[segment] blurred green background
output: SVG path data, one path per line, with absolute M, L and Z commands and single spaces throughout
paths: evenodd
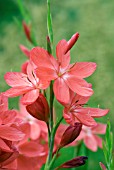
M 92 107 L 98 107 L 98 105 L 102 108 L 110 108 L 110 113 L 103 118 L 101 118 L 97 121 L 107 122 L 107 118 L 109 117 L 112 125 L 112 129 L 114 132 L 114 127 L 113 123 L 114 119 L 114 96 L 113 98 L 114 92 L 114 51 L 114 0 L 69 0 L 52 0 L 51 6 L 51 10 L 53 19 L 54 43 L 54 50 L 56 45 L 59 40 L 64 39 L 68 40 L 75 32 L 80 32 L 80 37 L 76 45 L 71 49 L 72 62 L 77 61 L 91 61 L 96 62 L 98 66 L 96 71 L 87 81 L 93 83 L 94 94 L 88 104 Z M 0 91 L 5 91 L 3 90 L 9 89 L 4 80 L 4 74 L 9 71 L 20 71 L 21 64 L 27 59 L 22 53 L 19 48 L 19 44 L 22 44 L 26 46 L 30 49 L 33 47 L 27 40 L 23 32 L 22 28 L 20 28 L 16 21 L 16 18 L 21 21 L 22 17 L 17 4 L 17 0 L 0 0 Z M 23 0 L 24 4 L 28 10 L 31 16 L 32 22 L 32 27 L 36 36 L 37 41 L 39 46 L 46 48 L 46 38 L 47 32 L 46 25 L 47 13 L 46 0 Z M 89 167 L 88 169 L 96 170 L 100 169 L 99 165 L 99 161 L 103 161 L 103 155 L 101 150 L 99 149 L 97 153 L 87 152 L 90 156 Z M 63 155 L 65 159 L 72 158 L 72 149 L 64 149 Z M 10 108 L 17 108 L 17 99 L 10 99 Z M 61 162 L 62 158 L 58 161 Z

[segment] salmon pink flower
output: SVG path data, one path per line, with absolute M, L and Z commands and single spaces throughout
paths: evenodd
M 104 124 L 98 123 L 97 126 L 93 127 L 82 126 L 82 130 L 80 134 L 76 140 L 76 141 L 83 140 L 86 146 L 86 147 L 95 152 L 95 150 L 96 152 L 98 147 L 102 148 L 102 139 L 98 136 L 96 135 L 101 134 L 105 134 L 106 130 L 106 124 Z
M 26 105 L 33 103 L 37 98 L 38 98 L 40 89 L 45 89 L 49 86 L 49 82 L 45 81 L 43 81 L 41 82 L 34 72 L 34 68 L 32 63 L 29 63 L 27 66 L 27 74 L 26 74 L 19 72 L 9 72 L 5 74 L 5 79 L 8 85 L 13 87 L 5 92 L 4 91 L 4 95 L 8 96 L 9 97 L 14 97 L 18 96 L 23 95 L 22 99 L 22 103 Z
M 83 78 L 85 78 L 89 76 L 94 72 L 96 68 L 96 64 L 92 62 L 77 62 L 73 64 L 70 64 L 70 50 L 77 40 L 79 36 L 79 34 L 77 33 L 75 34 L 74 34 L 68 42 L 65 40 L 61 40 L 57 45 L 56 49 L 56 53 L 57 59 L 56 59 L 44 49 L 39 47 L 36 47 L 31 50 L 30 55 L 31 59 L 37 67 L 36 71 L 36 75 L 42 80 L 49 80 L 47 81 L 55 80 L 54 83 L 54 93 L 58 101 L 60 101 L 64 103 L 67 103 L 69 99 L 69 91 L 70 89 L 78 94 L 82 95 L 83 96 L 91 96 L 93 93 L 93 91 L 90 86 Z
M 98 118 L 103 116 L 107 114 L 109 110 L 107 109 L 94 108 L 86 107 L 82 107 L 88 102 L 89 98 L 90 97 L 87 97 L 81 96 L 72 92 L 70 92 L 70 99 L 67 105 L 65 105 L 65 107 L 63 111 L 64 115 L 64 119 L 65 119 L 67 123 L 71 124 L 75 124 L 74 123 L 79 121 L 80 122 L 84 125 L 89 126 L 93 126 L 97 125 L 97 124 L 93 118 Z

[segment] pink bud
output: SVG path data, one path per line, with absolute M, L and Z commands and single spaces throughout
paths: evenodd
M 22 23 L 25 34 L 27 38 L 31 43 L 32 41 L 31 36 L 30 32 L 31 34 L 30 26 L 28 26 L 25 22 L 24 20 Z
M 56 170 L 62 168 L 72 168 L 81 166 L 85 164 L 87 159 L 89 159 L 85 156 L 80 156 L 78 157 L 77 157 L 71 160 L 66 162 L 56 169 Z
M 41 120 L 47 122 L 48 122 L 49 110 L 48 102 L 47 101 L 43 94 L 40 93 L 39 96 L 35 102 L 31 104 L 26 106 L 27 111 L 34 117 L 39 120 Z
M 67 43 L 67 47 L 65 53 L 65 54 L 71 49 L 78 39 L 79 37 L 79 33 L 77 33 L 79 32 L 75 33 Z
M 23 45 L 20 45 L 20 48 L 23 53 L 29 58 L 30 58 L 30 50 Z
M 82 128 L 82 124 L 78 122 L 77 121 L 74 125 L 70 125 L 65 131 L 62 136 L 59 147 L 59 149 L 71 143 L 78 137 L 80 133 Z
M 99 162 L 100 166 L 102 170 L 106 170 L 106 169 L 105 165 L 101 162 Z

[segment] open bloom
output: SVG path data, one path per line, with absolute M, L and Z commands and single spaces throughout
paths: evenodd
M 32 63 L 28 63 L 27 68 L 27 74 L 21 73 L 23 72 L 9 72 L 5 74 L 5 79 L 8 85 L 13 87 L 5 92 L 4 91 L 4 95 L 8 96 L 9 97 L 14 97 L 18 96 L 23 95 L 22 99 L 22 103 L 26 105 L 33 103 L 37 98 L 38 98 L 40 89 L 44 89 L 48 87 L 49 86 L 49 82 L 45 81 L 43 81 L 41 82 L 39 78 L 38 78 L 34 72 L 34 67 Z
M 69 91 L 70 89 L 78 94 L 82 95 L 83 96 L 91 96 L 93 93 L 93 91 L 90 86 L 83 78 L 85 78 L 89 76 L 94 72 L 96 68 L 96 64 L 92 62 L 77 62 L 73 64 L 70 64 L 70 51 L 69 51 L 77 40 L 79 36 L 79 34 L 77 33 L 75 34 L 74 34 L 68 42 L 65 40 L 61 40 L 57 45 L 56 49 L 56 53 L 57 59 L 56 59 L 44 49 L 39 47 L 36 47 L 31 50 L 30 55 L 31 59 L 33 62 L 37 67 L 36 71 L 36 75 L 42 80 L 49 80 L 47 81 L 55 80 L 54 83 L 54 93 L 57 99 L 57 100 L 62 102 L 67 103 L 69 99 Z
M 74 124 L 76 122 L 80 122 L 84 125 L 89 126 L 91 127 L 92 126 L 98 125 L 97 124 L 93 118 L 98 118 L 103 116 L 107 114 L 109 110 L 107 109 L 94 108 L 86 107 L 82 107 L 88 102 L 89 98 L 90 97 L 87 97 L 81 96 L 72 92 L 70 92 L 70 99 L 68 103 L 67 105 L 66 103 L 64 110 L 63 109 L 64 116 L 63 114 L 65 121 L 66 119 L 66 122 L 70 124 Z
M 98 123 L 97 126 L 93 127 L 82 126 L 82 130 L 80 134 L 76 140 L 79 141 L 79 140 L 83 140 L 86 146 L 86 147 L 95 152 L 95 150 L 96 152 L 98 147 L 102 148 L 102 139 L 98 136 L 96 135 L 101 134 L 105 134 L 106 130 L 106 124 L 104 124 Z

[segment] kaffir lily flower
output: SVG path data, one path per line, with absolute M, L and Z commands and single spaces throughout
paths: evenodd
M 40 89 L 45 89 L 49 86 L 49 82 L 45 81 L 47 80 L 41 82 L 34 72 L 34 67 L 32 63 L 28 63 L 27 68 L 27 74 L 26 74 L 19 72 L 9 72 L 5 74 L 5 79 L 8 85 L 13 87 L 7 91 L 3 94 L 9 97 L 14 97 L 18 96 L 23 95 L 22 99 L 22 103 L 26 105 L 33 103 L 37 98 L 38 98 Z
M 76 140 L 79 141 L 79 140 L 83 140 L 86 146 L 86 147 L 95 152 L 95 150 L 96 152 L 98 147 L 102 148 L 102 139 L 97 135 L 100 134 L 105 134 L 106 130 L 106 124 L 104 124 L 98 123 L 97 126 L 93 127 L 82 126 L 82 130 L 80 134 Z
M 56 59 L 44 49 L 39 47 L 36 47 L 31 50 L 30 55 L 31 59 L 37 67 L 36 71 L 36 75 L 42 80 L 49 80 L 47 81 L 55 80 L 54 83 L 54 93 L 58 101 L 60 101 L 64 103 L 67 103 L 69 99 L 69 91 L 70 89 L 78 94 L 82 95 L 83 96 L 91 96 L 93 93 L 93 91 L 90 86 L 83 78 L 85 78 L 89 76 L 95 71 L 96 67 L 96 63 L 90 62 L 77 62 L 73 64 L 70 64 L 70 50 L 77 40 L 79 36 L 79 34 L 77 33 L 75 34 L 74 34 L 68 42 L 65 40 L 61 40 L 57 45 L 56 49 L 56 53 L 57 59 Z
M 93 118 L 98 118 L 103 116 L 107 114 L 109 110 L 107 109 L 94 108 L 86 107 L 82 107 L 88 102 L 89 98 L 90 97 L 86 97 L 78 95 L 72 92 L 70 92 L 70 99 L 68 103 L 67 105 L 66 103 L 64 110 L 63 109 L 64 116 L 63 114 L 65 121 L 66 119 L 66 122 L 70 124 L 74 124 L 76 122 L 80 122 L 84 125 L 92 127 L 90 126 L 96 126 L 97 124 Z

